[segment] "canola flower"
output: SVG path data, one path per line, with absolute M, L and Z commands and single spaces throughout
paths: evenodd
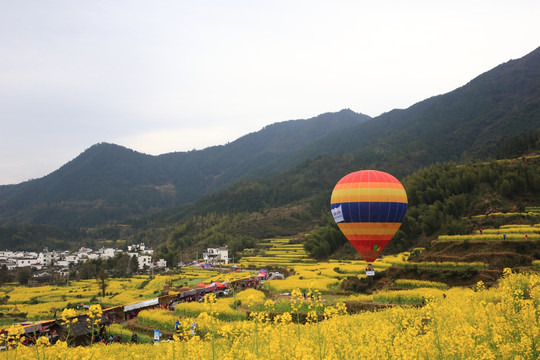
M 509 234 L 532 234 L 536 233 L 536 234 L 540 233 L 540 227 L 532 226 L 515 226 L 509 227 L 502 227 L 498 229 L 483 229 L 482 234 L 502 234 L 504 233 Z M 474 233 L 476 234 L 480 234 L 479 230 Z M 500 239 L 500 235 L 498 238 Z
M 540 235 L 538 232 L 534 233 L 530 232 L 517 233 L 513 233 L 502 231 L 499 233 L 487 233 L 480 235 L 481 234 L 461 235 L 440 235 L 437 240 L 442 242 L 451 241 L 463 242 L 464 241 L 504 241 L 502 240 L 511 241 L 524 241 L 524 235 L 528 233 L 528 240 L 540 240 Z M 504 239 L 502 233 L 506 233 L 506 237 Z
M 265 314 L 254 315 L 250 321 L 224 322 L 216 321 L 213 325 L 216 331 L 210 337 L 203 334 L 185 337 L 176 337 L 177 341 L 155 345 L 112 344 L 70 348 L 62 341 L 53 346 L 43 346 L 39 358 L 55 359 L 83 359 L 88 358 L 125 359 L 127 355 L 131 359 L 269 359 L 534 359 L 540 358 L 540 275 L 536 273 L 520 274 L 506 270 L 498 286 L 478 291 L 462 288 L 454 288 L 447 291 L 447 297 L 426 297 L 426 305 L 418 308 L 395 307 L 375 312 L 347 315 L 338 306 L 325 308 L 326 320 L 297 324 L 290 313 L 284 313 L 270 322 Z M 18 346 L 0 354 L 0 358 L 32 359 L 38 358 L 35 351 L 31 347 Z M 303 297 L 296 295 L 299 303 Z
M 253 289 L 247 289 L 238 293 L 233 297 L 228 297 L 216 299 L 212 306 L 216 313 L 215 317 L 227 321 L 244 320 L 246 317 L 245 313 L 237 311 L 236 307 L 234 306 L 235 302 L 246 304 L 250 302 L 254 304 L 263 304 L 265 300 L 265 296 L 263 292 Z M 206 302 L 187 302 L 183 303 L 179 303 L 176 307 L 174 313 L 176 317 L 189 317 L 194 318 L 198 316 L 199 314 L 208 310 L 208 306 Z M 147 318 L 157 311 L 151 311 L 147 313 L 140 312 L 145 318 Z
M 87 318 L 88 326 L 91 330 L 91 334 L 90 345 L 92 345 L 96 329 L 98 329 L 102 319 L 102 310 L 100 305 L 98 304 L 94 304 L 96 305 L 91 305 L 89 308 L 88 316 Z
M 77 314 L 75 310 L 71 308 L 65 308 L 62 313 L 61 324 L 66 327 L 67 331 L 65 338 L 66 343 L 69 343 L 71 337 L 70 337 L 73 324 L 77 322 L 79 320 L 76 316 Z
M 268 247 L 263 256 L 244 256 L 239 263 L 243 266 L 255 266 L 278 265 L 292 266 L 298 263 L 314 263 L 315 261 L 308 256 L 304 249 L 303 244 L 289 243 L 291 239 L 269 239 L 259 245 L 267 245 Z
M 263 286 L 267 289 L 273 292 L 277 293 L 286 292 L 292 289 L 299 289 L 306 290 L 311 288 L 315 288 L 322 292 L 328 292 L 329 288 L 333 286 L 337 286 L 339 284 L 339 280 L 335 278 L 330 278 L 323 275 L 309 276 L 309 278 L 304 278 L 300 275 L 293 275 L 283 280 L 270 280 L 265 282 Z
M 393 282 L 394 286 L 402 288 L 434 288 L 444 290 L 448 289 L 448 285 L 440 282 L 430 281 L 425 280 L 403 279 L 398 279 Z

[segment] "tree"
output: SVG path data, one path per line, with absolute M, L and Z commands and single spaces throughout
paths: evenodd
M 0 284 L 2 284 L 10 281 L 11 279 L 11 275 L 10 277 L 9 271 L 6 265 L 4 263 L 0 269 Z
M 105 297 L 105 293 L 107 286 L 108 288 L 108 282 L 107 284 L 108 277 L 107 273 L 103 270 L 100 270 L 100 271 L 97 278 L 99 287 L 101 289 L 102 297 Z
M 81 279 L 89 279 L 96 278 L 98 274 L 98 268 L 95 262 L 91 261 L 86 261 L 86 262 L 82 264 L 78 272 L 78 278 Z
M 113 262 L 111 266 L 112 270 L 113 277 L 125 277 L 129 275 L 130 273 L 130 268 L 129 266 L 131 259 L 128 254 L 119 254 L 119 255 L 115 257 Z
M 133 255 L 130 259 L 129 266 L 129 270 L 131 274 L 133 274 L 137 273 L 138 269 L 138 259 L 136 255 Z
M 32 275 L 32 272 L 30 268 L 28 267 L 22 267 L 24 268 L 19 268 L 17 271 L 17 280 L 20 284 L 21 285 L 27 285 L 29 280 Z
M 318 228 L 311 232 L 304 243 L 304 247 L 311 257 L 321 260 L 329 257 L 334 252 L 342 246 L 347 243 L 347 240 L 333 220 L 330 220 L 327 226 Z

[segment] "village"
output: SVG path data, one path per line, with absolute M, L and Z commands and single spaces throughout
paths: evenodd
M 91 260 L 107 260 L 126 254 L 135 265 L 137 273 L 165 273 L 169 271 L 167 260 L 153 258 L 154 250 L 141 243 L 127 246 L 127 250 L 103 247 L 97 250 L 84 247 L 75 252 L 44 249 L 40 252 L 22 251 L 12 251 L 8 250 L 0 251 L 0 267 L 9 271 L 16 271 L 22 269 L 31 270 L 30 284 L 39 282 L 40 278 L 46 278 L 52 275 L 59 277 L 68 277 L 70 269 Z M 196 259 L 188 264 L 181 262 L 171 266 L 180 267 L 195 264 L 199 266 L 215 266 L 229 264 L 229 252 L 227 246 L 217 248 L 208 248 L 200 262 Z
M 225 297 L 249 288 L 259 288 L 264 281 L 272 277 L 264 268 L 258 272 L 251 270 L 246 272 L 236 265 L 220 267 L 229 263 L 227 246 L 218 248 L 209 248 L 203 255 L 203 261 L 193 261 L 188 264 L 180 263 L 175 265 L 179 267 L 187 266 L 207 270 L 216 270 L 238 272 L 245 274 L 225 282 L 213 281 L 207 284 L 203 282 L 190 287 L 184 287 L 178 291 L 169 293 L 169 285 L 165 283 L 163 292 L 152 298 L 104 308 L 99 307 L 99 315 L 91 313 L 96 305 L 77 304 L 76 310 L 90 310 L 90 313 L 78 313 L 74 310 L 64 311 L 61 318 L 56 309 L 51 319 L 21 322 L 13 325 L 22 326 L 18 341 L 24 345 L 35 345 L 40 337 L 52 344 L 59 340 L 68 341 L 72 345 L 87 345 L 94 342 L 110 343 L 127 341 L 121 336 L 105 336 L 108 327 L 114 323 L 122 324 L 133 323 L 141 311 L 161 309 L 174 311 L 175 307 L 183 303 L 203 301 L 208 294 L 218 297 Z M 93 260 L 113 259 L 126 255 L 133 259 L 137 259 L 140 272 L 150 274 L 150 279 L 154 279 L 154 271 L 168 272 L 167 263 L 162 259 L 152 259 L 153 250 L 142 244 L 128 246 L 126 251 L 108 248 L 102 248 L 96 251 L 84 247 L 73 253 L 62 251 L 44 251 L 39 253 L 29 252 L 14 252 L 6 251 L 0 252 L 2 267 L 10 266 L 10 270 L 31 269 L 35 274 L 52 269 L 69 274 L 70 266 L 80 265 Z M 162 335 L 171 332 L 156 330 L 152 342 L 160 342 Z M 87 324 L 97 315 L 96 328 Z M 134 330 L 130 341 L 137 343 L 137 336 Z M 0 336 L 9 337 L 8 330 L 1 330 Z M 0 350 L 7 350 L 7 345 L 0 345 Z M 13 314 L 20 313 L 16 305 Z M 139 326 L 137 331 L 148 331 Z M 276 276 L 283 278 L 278 272 Z

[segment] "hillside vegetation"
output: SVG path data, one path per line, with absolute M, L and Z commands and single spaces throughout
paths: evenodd
M 524 211 L 526 206 L 536 206 L 540 195 L 540 166 L 538 157 L 526 157 L 518 159 L 483 162 L 460 165 L 453 163 L 438 164 L 418 171 L 404 179 L 403 183 L 408 195 L 409 205 L 406 217 L 394 238 L 384 250 L 390 253 L 407 250 L 419 245 L 429 245 L 429 241 L 441 234 L 455 235 L 468 234 L 479 227 L 494 226 L 517 220 L 513 218 L 474 217 L 474 215 L 487 215 L 498 212 Z M 341 234 L 335 225 L 331 224 L 322 229 L 316 230 L 306 241 L 306 247 L 313 257 L 323 258 L 329 256 L 327 249 L 337 250 L 336 240 Z M 516 221 L 532 224 L 540 222 L 539 214 L 525 215 Z M 341 236 L 342 244 L 347 241 Z
M 348 242 L 331 219 L 329 208 L 330 193 L 337 176 L 331 173 L 322 160 L 317 168 L 312 164 L 281 175 L 278 179 L 252 180 L 232 186 L 222 192 L 203 198 L 192 207 L 175 217 L 173 223 L 181 223 L 169 235 L 166 244 L 159 248 L 161 254 L 174 261 L 174 254 L 208 246 L 227 245 L 236 253 L 266 238 L 278 236 L 292 236 L 305 240 L 305 247 L 311 256 L 320 259 L 328 258 Z M 540 196 L 540 166 L 538 157 L 528 157 L 519 159 L 472 163 L 463 165 L 448 163 L 434 165 L 416 172 L 402 180 L 409 197 L 409 208 L 401 228 L 385 250 L 386 254 L 408 250 L 417 245 L 425 245 L 441 234 L 453 235 L 470 233 L 480 226 L 501 225 L 516 220 L 516 218 L 477 218 L 473 215 L 514 211 L 524 211 L 526 206 L 535 206 Z M 521 216 L 517 221 L 532 224 L 540 222 L 538 214 Z M 352 248 L 348 248 L 350 253 L 356 254 Z M 298 194 L 307 194 L 304 198 Z
M 187 204 L 205 195 L 219 190 L 231 183 L 241 179 L 265 176 L 298 164 L 298 159 L 287 160 L 289 156 L 305 146 L 332 133 L 355 126 L 369 119 L 368 116 L 345 109 L 336 113 L 328 113 L 306 120 L 292 120 L 270 125 L 257 132 L 246 135 L 226 145 L 209 147 L 203 150 L 171 153 L 155 156 L 140 153 L 117 145 L 104 143 L 94 145 L 56 171 L 44 177 L 16 185 L 0 186 L 0 225 L 8 226 L 26 223 L 62 227 L 89 227 L 123 221 L 156 213 L 162 210 Z

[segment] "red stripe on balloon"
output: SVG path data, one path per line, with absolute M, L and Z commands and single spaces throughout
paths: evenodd
M 363 259 L 367 262 L 371 262 L 375 261 L 390 240 L 363 240 L 357 241 L 359 240 L 353 240 L 349 239 L 351 243 L 359 253 Z M 375 252 L 373 249 L 376 244 L 378 249 Z
M 382 182 L 401 183 L 395 177 L 389 174 L 380 171 L 372 170 L 362 170 L 364 171 L 359 171 L 351 173 L 343 177 L 338 183 L 339 184 L 345 183 L 364 182 Z

